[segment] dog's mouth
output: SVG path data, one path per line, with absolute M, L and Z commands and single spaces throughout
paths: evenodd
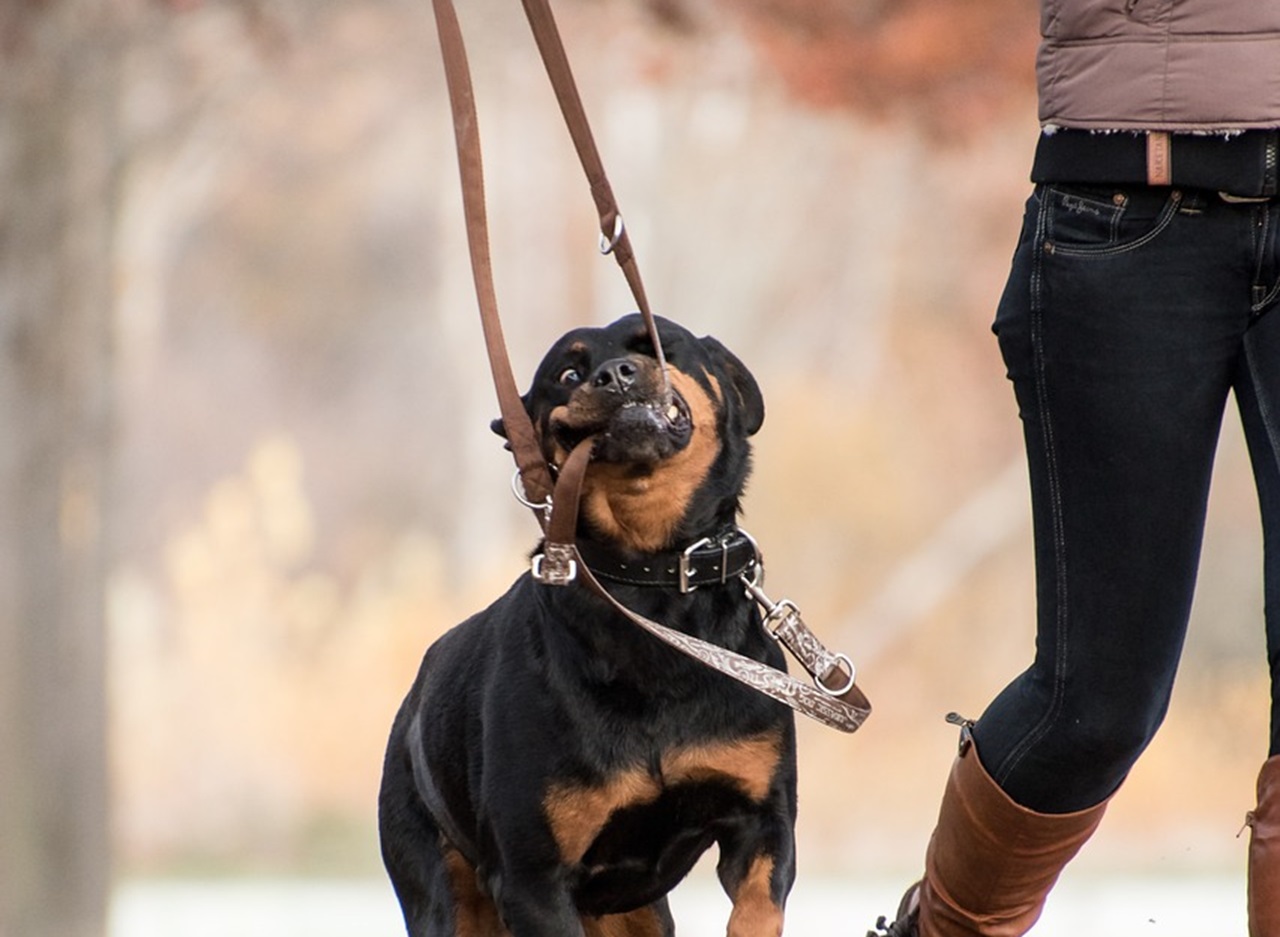
M 687 446 L 692 436 L 693 425 L 688 404 L 673 388 L 668 399 L 664 394 L 657 399 L 624 397 L 594 393 L 588 388 L 581 388 L 566 407 L 552 416 L 551 429 L 554 441 L 568 453 L 588 437 L 597 437 L 591 459 L 601 462 L 652 465 L 674 456 Z

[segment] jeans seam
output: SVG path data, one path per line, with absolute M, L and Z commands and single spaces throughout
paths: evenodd
M 1258 411 L 1272 449 L 1273 459 L 1280 451 L 1280 432 L 1277 428 L 1270 402 L 1263 392 L 1262 387 L 1256 376 L 1255 357 L 1251 344 L 1245 340 L 1244 351 L 1248 375 L 1253 387 L 1254 396 L 1257 401 Z
M 1263 299 L 1257 303 L 1251 306 L 1251 312 L 1256 314 L 1261 312 L 1276 299 L 1277 295 L 1280 295 L 1280 282 L 1278 282 Z
M 1266 206 L 1261 213 L 1261 231 L 1257 235 L 1257 241 L 1255 245 L 1255 253 L 1257 260 L 1255 275 L 1255 283 L 1261 285 L 1266 267 L 1266 255 L 1270 239 L 1271 219 L 1271 213 L 1270 206 Z M 1262 299 L 1251 305 L 1251 312 L 1258 316 L 1280 293 L 1280 280 L 1270 290 Z
M 1041 443 L 1044 451 L 1049 495 L 1056 597 L 1054 642 L 1056 655 L 1050 704 L 1044 715 L 1011 750 L 992 774 L 997 783 L 1003 784 L 1035 745 L 1046 736 L 1060 712 L 1064 695 L 1067 636 L 1066 619 L 1067 601 L 1066 552 L 1061 489 L 1048 396 L 1043 343 L 1043 281 L 1044 245 L 1051 220 L 1051 198 L 1041 200 L 1032 255 L 1031 292 L 1031 339 L 1036 397 L 1041 417 Z
M 1101 248 L 1091 248 L 1064 246 L 1050 240 L 1045 242 L 1045 248 L 1055 255 L 1078 257 L 1111 257 L 1141 248 L 1159 236 L 1172 223 L 1182 199 L 1181 193 L 1175 189 L 1157 219 L 1155 226 L 1145 234 L 1135 240 L 1118 245 L 1111 245 Z

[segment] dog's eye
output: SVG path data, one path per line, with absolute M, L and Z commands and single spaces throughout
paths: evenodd
M 558 380 L 561 384 L 572 386 L 582 383 L 582 377 L 580 373 L 576 368 L 568 367 L 563 370 L 559 375 Z

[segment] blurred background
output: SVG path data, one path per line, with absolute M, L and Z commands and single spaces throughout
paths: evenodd
M 396 932 L 376 847 L 375 799 L 386 732 L 427 644 L 518 576 L 537 528 L 510 495 L 511 459 L 487 425 L 497 413 L 472 293 L 448 107 L 430 7 L 422 0 L 6 0 L 0 11 L 0 937 L 103 935 L 111 909 L 149 907 L 191 881 L 368 883 L 391 929 L 353 923 L 345 933 Z M 1037 128 L 1032 71 L 1038 24 L 1034 0 L 558 0 L 559 23 L 656 312 L 725 341 L 754 370 L 769 404 L 743 521 L 765 550 L 771 593 L 793 598 L 820 636 L 852 657 L 877 712 L 857 736 L 801 725 L 801 882 L 907 881 L 918 869 L 956 739 L 947 711 L 974 715 L 1030 658 L 1034 616 L 1028 507 L 1018 416 L 989 327 L 1018 231 Z M 1237 838 L 1265 752 L 1267 714 L 1256 502 L 1234 415 L 1227 415 L 1197 601 L 1179 688 L 1168 721 L 1070 876 L 1143 875 L 1182 883 L 1241 873 L 1247 837 Z M 607 322 L 632 308 L 614 262 L 598 257 L 592 204 L 519 6 L 511 0 L 467 0 L 460 11 L 476 81 L 499 299 L 518 383 L 568 326 Z

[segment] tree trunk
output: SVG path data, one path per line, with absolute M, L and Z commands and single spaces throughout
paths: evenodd
M 104 499 L 110 420 L 111 229 L 117 34 L 111 29 L 114 0 L 10 0 L 0 52 L 0 937 L 100 937 L 105 933 L 109 880 L 104 633 Z

